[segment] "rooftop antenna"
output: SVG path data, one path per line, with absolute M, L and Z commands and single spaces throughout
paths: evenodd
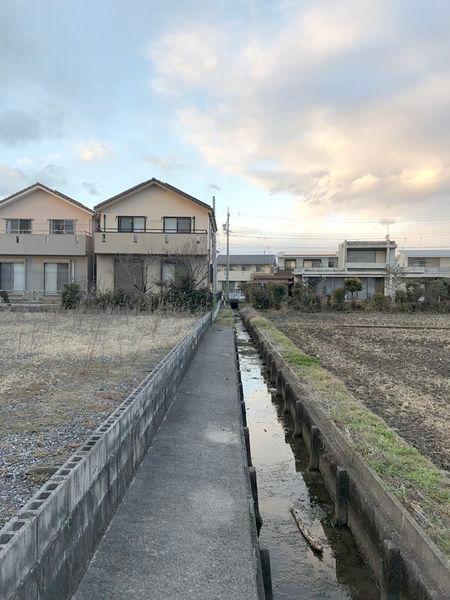
M 385 239 L 388 241 L 390 240 L 390 225 L 394 224 L 395 222 L 396 221 L 390 218 L 386 218 L 381 220 L 381 224 L 387 228 L 386 231 L 387 231 Z

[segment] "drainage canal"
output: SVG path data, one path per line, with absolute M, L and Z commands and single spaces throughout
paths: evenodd
M 252 460 L 257 472 L 259 507 L 263 522 L 260 534 L 260 545 L 270 551 L 271 572 L 274 600 L 350 599 L 367 600 L 380 599 L 378 589 L 356 546 L 349 529 L 332 527 L 333 504 L 319 472 L 307 472 L 308 454 L 302 441 L 291 436 L 292 422 L 289 415 L 284 415 L 275 395 L 263 376 L 264 366 L 240 318 L 236 316 L 237 339 L 243 389 L 247 412 L 247 424 L 249 428 Z M 290 512 L 290 508 L 295 508 L 308 530 L 323 546 L 323 554 L 313 552 L 299 530 Z

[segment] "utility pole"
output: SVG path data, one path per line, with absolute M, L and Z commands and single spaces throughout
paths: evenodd
M 226 233 L 227 239 L 227 249 L 226 272 L 226 284 L 225 299 L 228 304 L 229 302 L 229 269 L 230 265 L 229 258 L 229 245 L 230 223 L 230 217 L 229 206 L 227 209 L 227 217 L 226 224 L 223 225 L 223 229 Z
M 213 230 L 212 253 L 213 277 L 212 283 L 214 296 L 216 297 L 217 291 L 217 241 L 216 236 L 217 238 L 217 233 Z M 213 205 L 214 223 L 216 218 L 216 199 L 213 195 Z

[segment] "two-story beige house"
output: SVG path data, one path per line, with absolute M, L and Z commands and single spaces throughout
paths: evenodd
M 97 290 L 102 292 L 120 289 L 131 291 L 147 291 L 157 288 L 160 284 L 172 282 L 176 279 L 181 269 L 187 265 L 194 273 L 198 287 L 212 287 L 214 279 L 213 273 L 215 238 L 217 229 L 213 207 L 168 184 L 153 178 L 124 191 L 94 207 L 98 214 L 98 229 L 95 234 L 96 276 Z
M 94 211 L 73 199 L 40 183 L 36 183 L 0 201 L 0 290 L 7 292 L 12 301 L 39 301 L 57 296 L 63 289 L 65 283 L 78 282 L 83 290 L 87 290 L 92 280 L 93 262 L 93 247 Z

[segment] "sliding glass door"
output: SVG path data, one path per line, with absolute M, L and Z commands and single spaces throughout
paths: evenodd
M 60 292 L 64 289 L 64 285 L 69 282 L 69 263 L 45 263 L 44 270 L 44 289 L 46 293 L 56 293 Z
M 0 263 L 0 289 L 5 291 L 16 292 L 21 292 L 25 291 L 25 263 Z

